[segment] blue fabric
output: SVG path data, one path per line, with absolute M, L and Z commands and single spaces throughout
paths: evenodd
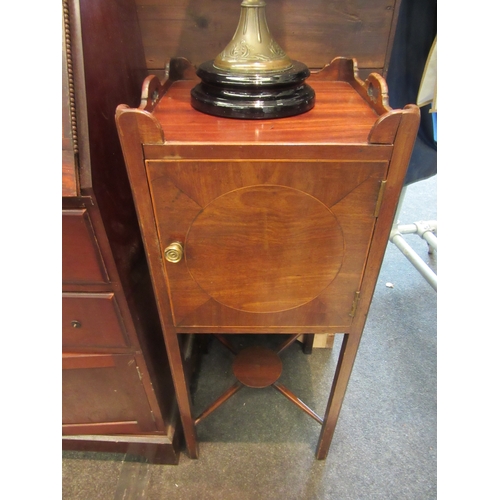
M 402 108 L 407 104 L 416 103 L 419 88 L 428 55 L 437 32 L 437 0 L 402 0 L 401 3 L 397 27 L 387 77 L 390 105 L 394 108 Z M 435 134 L 433 113 L 429 113 L 430 105 L 421 108 L 421 122 L 414 150 L 410 162 L 405 180 L 405 185 L 431 177 L 437 173 L 437 133 Z

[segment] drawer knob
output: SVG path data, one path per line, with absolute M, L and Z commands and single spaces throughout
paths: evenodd
M 172 263 L 176 263 L 180 261 L 182 259 L 183 255 L 183 248 L 181 243 L 179 242 L 173 242 L 164 250 L 164 254 L 167 261 Z
M 72 321 L 71 322 L 71 326 L 74 328 L 79 328 L 81 327 L 81 323 L 79 321 L 75 320 L 74 320 Z

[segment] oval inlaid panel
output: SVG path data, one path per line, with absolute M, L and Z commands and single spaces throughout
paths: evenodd
M 334 279 L 341 267 L 344 250 L 344 242 L 341 228 L 334 214 L 319 200 L 301 191 L 283 186 L 262 185 L 243 188 L 229 192 L 217 198 L 205 207 L 195 219 L 188 233 L 185 245 L 187 265 L 192 277 L 207 294 L 220 303 L 229 307 L 247 312 L 264 313 L 280 312 L 305 304 L 318 296 Z

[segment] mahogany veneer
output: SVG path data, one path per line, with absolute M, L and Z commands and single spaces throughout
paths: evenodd
M 308 80 L 316 93 L 316 106 L 310 112 L 290 118 L 245 121 L 209 116 L 190 108 L 189 92 L 195 83 L 194 70 L 184 59 L 171 60 L 170 78 L 162 84 L 155 76 L 146 78 L 140 108 L 117 107 L 116 119 L 159 309 L 189 455 L 198 457 L 195 425 L 240 388 L 237 382 L 197 419 L 192 417 L 190 396 L 178 343 L 178 334 L 201 333 L 223 334 L 242 333 L 290 333 L 295 339 L 299 334 L 344 333 L 338 366 L 324 419 L 318 416 L 277 381 L 274 387 L 323 425 L 316 455 L 320 460 L 326 457 L 357 351 L 419 123 L 419 109 L 413 105 L 394 111 L 388 105 L 387 87 L 383 78 L 373 73 L 364 83 L 358 79 L 355 60 L 338 58 Z M 184 250 L 177 262 L 166 261 L 164 252 L 173 243 Z
M 233 363 L 233 372 L 237 379 L 243 384 L 248 387 L 255 388 L 262 388 L 270 386 L 279 379 L 282 371 L 282 364 L 280 358 L 274 351 L 258 346 L 254 346 L 245 349 L 239 353 Z
M 62 429 L 64 449 L 125 452 L 143 455 L 153 462 L 177 464 L 181 430 L 176 417 L 176 402 L 160 325 L 124 163 L 113 117 L 114 110 L 121 101 L 137 106 L 142 82 L 147 74 L 134 0 L 64 0 L 63 5 L 63 70 L 62 261 L 63 294 L 62 299 Z

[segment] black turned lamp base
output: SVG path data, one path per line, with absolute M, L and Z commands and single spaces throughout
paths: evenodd
M 309 69 L 304 64 L 297 61 L 292 61 L 292 66 L 287 70 L 259 74 L 247 73 L 236 73 L 214 67 L 213 61 L 207 61 L 200 65 L 196 74 L 203 80 L 191 90 L 191 103 L 194 109 L 208 114 L 222 117 L 246 119 L 266 119 L 286 117 L 301 114 L 313 108 L 315 103 L 315 91 L 304 82 L 310 74 Z

